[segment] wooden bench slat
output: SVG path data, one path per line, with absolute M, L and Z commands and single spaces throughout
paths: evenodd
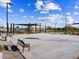
M 24 52 L 24 48 L 27 48 L 27 46 L 29 51 L 30 49 L 30 43 L 26 43 L 22 40 L 18 39 L 17 45 L 18 47 L 18 43 L 22 48 L 23 46 L 23 51 L 21 52 Z

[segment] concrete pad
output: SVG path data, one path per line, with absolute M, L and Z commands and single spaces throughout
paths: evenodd
M 79 52 L 79 36 L 68 35 L 56 34 L 40 33 L 42 34 L 28 34 L 18 35 L 14 35 L 13 38 L 7 38 L 10 40 L 15 44 L 17 43 L 17 39 L 20 38 L 21 40 L 25 40 L 23 41 L 27 43 L 28 41 L 31 45 L 31 49 L 29 52 L 26 48 L 24 52 L 25 53 L 21 53 L 28 59 L 72 59 L 78 57 L 77 53 L 78 54 L 77 52 Z M 30 37 L 33 38 L 39 38 L 39 40 L 37 39 L 25 39 Z

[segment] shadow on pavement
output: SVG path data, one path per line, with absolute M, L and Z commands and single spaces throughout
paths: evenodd
M 19 50 L 16 45 L 3 45 L 4 50 L 11 51 L 9 50 L 16 52 L 14 51 L 19 51 Z

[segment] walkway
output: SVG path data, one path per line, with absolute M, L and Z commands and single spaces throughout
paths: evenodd
M 3 55 L 3 59 L 24 59 L 24 58 L 20 53 L 18 50 L 17 46 L 13 45 L 12 45 L 10 41 L 6 41 L 6 43 L 4 40 L 3 44 L 4 50 Z M 5 45 L 4 46 L 4 44 L 5 44 Z

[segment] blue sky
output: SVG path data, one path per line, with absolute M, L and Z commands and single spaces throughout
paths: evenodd
M 6 21 L 5 10 L 6 10 L 5 6 L 6 2 L 9 2 L 13 4 L 11 7 L 9 4 L 9 10 L 8 8 L 9 16 L 9 23 L 13 22 L 16 23 L 30 23 L 28 22 L 33 23 L 42 23 L 42 25 L 52 26 L 56 25 L 54 24 L 57 23 L 57 26 L 62 27 L 65 25 L 65 18 L 67 18 L 68 22 L 68 24 L 73 24 L 71 23 L 75 22 L 79 23 L 79 0 L 0 0 L 0 25 L 1 25 L 5 26 L 3 25 L 7 23 L 5 23 Z M 78 27 L 79 25 L 75 25 Z

